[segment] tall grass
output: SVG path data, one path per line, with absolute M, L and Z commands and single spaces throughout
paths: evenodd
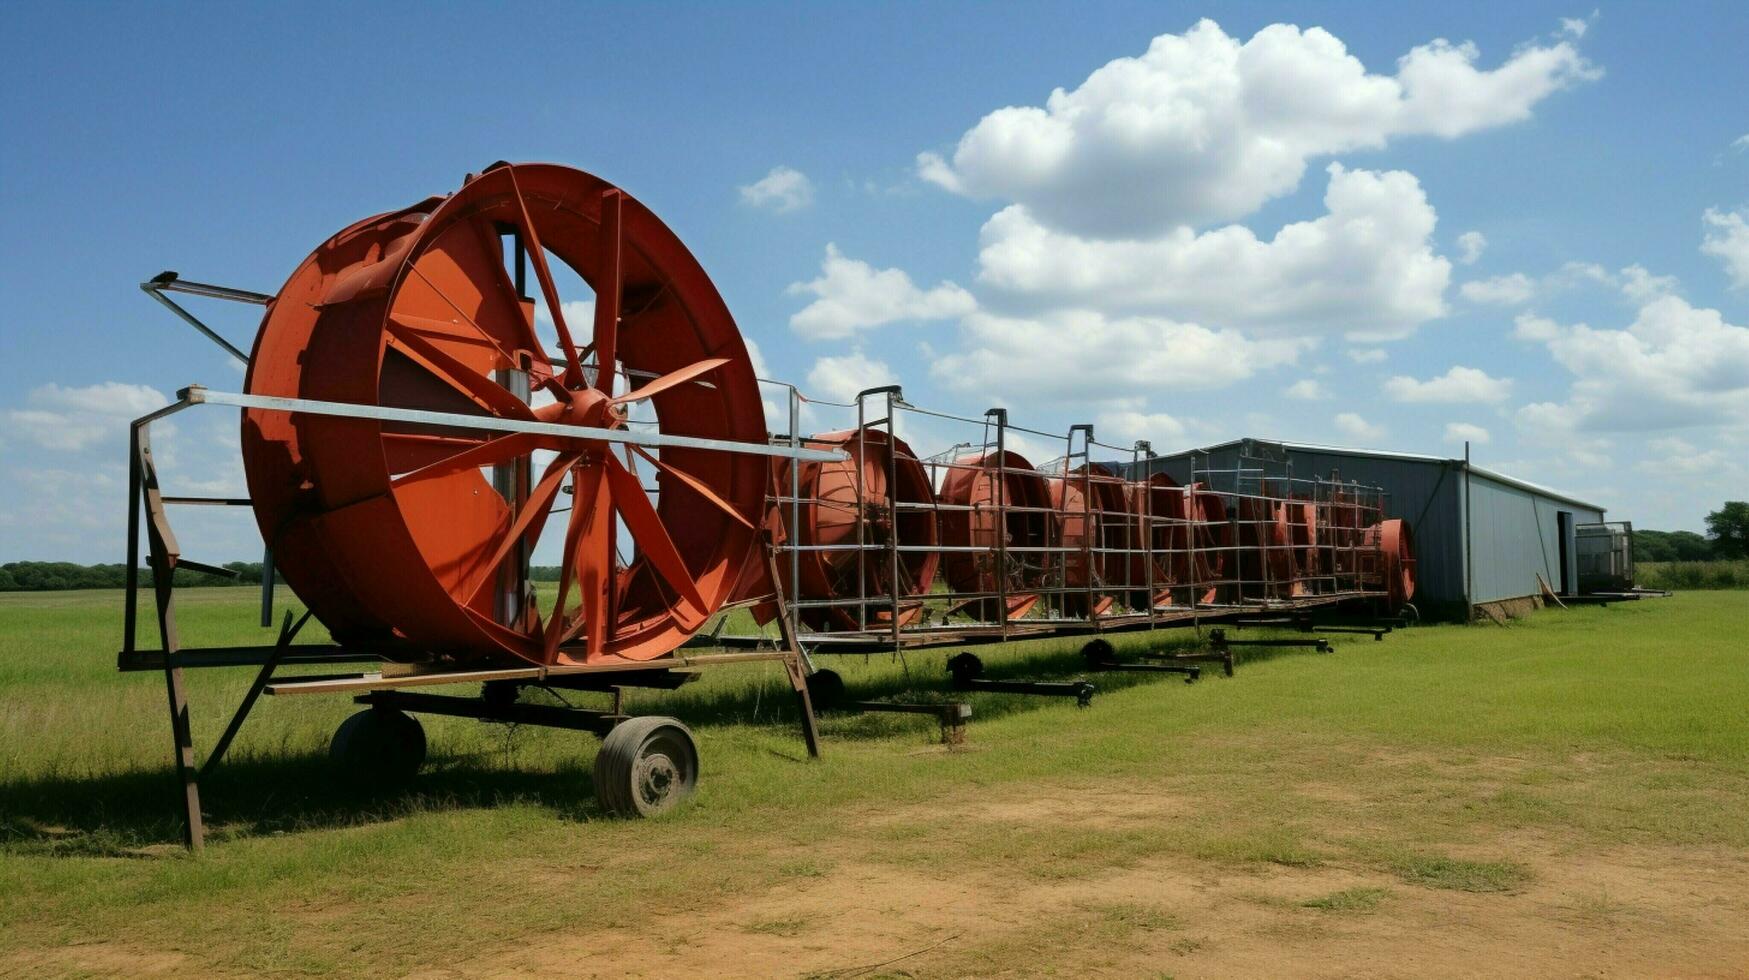
M 1642 562 L 1636 564 L 1637 585 L 1647 588 L 1673 590 L 1716 590 L 1749 589 L 1749 560 L 1687 562 Z

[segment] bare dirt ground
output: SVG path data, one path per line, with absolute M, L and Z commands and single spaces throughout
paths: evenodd
M 1091 975 L 1204 977 L 1633 976 L 1749 977 L 1749 856 L 1732 851 L 1637 847 L 1576 852 L 1560 839 L 1500 839 L 1485 855 L 1508 853 L 1531 872 L 1522 888 L 1480 894 L 1418 885 L 1391 874 L 1334 863 L 1311 867 L 1253 865 L 1243 869 L 1185 858 L 1153 858 L 1064 880 L 870 862 L 868 844 L 825 843 L 817 856 L 849 855 L 818 876 L 702 912 L 681 912 L 639 931 L 553 937 L 487 953 L 425 976 L 810 976 L 814 977 Z M 1182 803 L 1163 795 L 1072 795 L 978 801 L 954 811 L 932 806 L 928 813 L 992 828 L 1145 821 L 1165 832 L 1189 817 Z M 862 830 L 906 819 L 903 812 L 870 817 Z

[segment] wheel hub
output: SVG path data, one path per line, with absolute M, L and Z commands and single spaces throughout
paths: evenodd
M 623 428 L 625 421 L 625 412 L 623 406 L 614 404 L 607 392 L 591 387 L 566 390 L 567 398 L 534 410 L 535 417 L 541 421 L 598 428 Z
M 668 755 L 659 753 L 647 756 L 640 760 L 635 778 L 635 784 L 642 799 L 649 804 L 659 804 L 666 800 L 680 780 L 679 769 Z

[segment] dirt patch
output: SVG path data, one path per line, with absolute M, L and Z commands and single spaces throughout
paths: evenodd
M 190 972 L 186 957 L 179 953 L 141 950 L 117 943 L 93 942 L 48 948 L 24 950 L 0 960 L 0 978 L 75 975 L 145 977 L 161 976 L 187 976 Z
M 1422 886 L 1384 866 L 1223 864 L 1156 855 L 1066 880 L 1043 879 L 1020 868 L 961 869 L 886 863 L 864 833 L 907 819 L 946 817 L 992 829 L 1124 825 L 1185 815 L 1185 803 L 1167 794 L 1104 793 L 1054 786 L 1020 796 L 966 797 L 869 815 L 819 848 L 832 870 L 790 881 L 707 912 L 652 921 L 647 929 L 547 937 L 469 960 L 426 976 L 857 976 L 861 970 L 916 976 L 1015 976 L 1054 972 L 1092 975 L 1299 976 L 1740 976 L 1749 971 L 1749 853 L 1723 849 L 1631 848 L 1588 850 L 1549 836 L 1506 835 L 1449 850 L 1453 861 L 1511 860 L 1525 869 L 1523 882 L 1509 891 L 1475 892 Z
M 1117 792 L 1100 788 L 1041 787 L 1022 793 L 992 794 L 988 792 L 884 810 L 860 820 L 861 826 L 872 829 L 934 821 L 949 815 L 972 823 L 1013 824 L 1033 826 L 1081 826 L 1105 829 L 1125 829 L 1139 823 L 1186 815 L 1190 808 L 1183 796 L 1144 790 Z
M 1032 975 L 1048 968 L 1067 973 L 1138 975 L 1169 973 L 1190 976 L 1644 975 L 1735 976 L 1749 969 L 1749 940 L 1738 927 L 1749 913 L 1749 870 L 1739 856 L 1722 865 L 1626 851 L 1540 869 L 1538 883 L 1515 895 L 1483 895 L 1419 888 L 1379 873 L 1337 868 L 1236 871 L 1176 860 L 1148 861 L 1123 872 L 1067 883 L 1042 884 L 1004 876 L 932 874 L 873 865 L 842 866 L 829 875 L 693 918 L 652 922 L 649 930 L 553 938 L 464 963 L 430 976 L 674 976 L 678 975 L 845 976 L 884 963 L 914 976 Z M 1359 912 L 1331 911 L 1320 899 L 1366 889 L 1380 893 Z

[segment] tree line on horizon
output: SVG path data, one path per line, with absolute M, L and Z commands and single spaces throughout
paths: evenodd
M 1749 501 L 1727 501 L 1719 510 L 1709 513 L 1704 521 L 1708 532 L 1704 535 L 1690 531 L 1669 532 L 1637 529 L 1633 532 L 1634 558 L 1636 562 L 1692 562 L 1749 559 Z
M 126 563 L 105 563 L 86 565 L 64 562 L 21 561 L 0 565 L 0 591 L 51 591 L 85 589 L 118 589 L 126 586 Z M 223 576 L 183 569 L 177 569 L 174 580 L 176 587 L 199 587 L 260 585 L 263 565 L 259 562 L 229 562 L 221 566 L 237 573 L 235 577 Z M 139 576 L 140 585 L 146 586 L 151 583 L 151 570 L 142 567 Z

